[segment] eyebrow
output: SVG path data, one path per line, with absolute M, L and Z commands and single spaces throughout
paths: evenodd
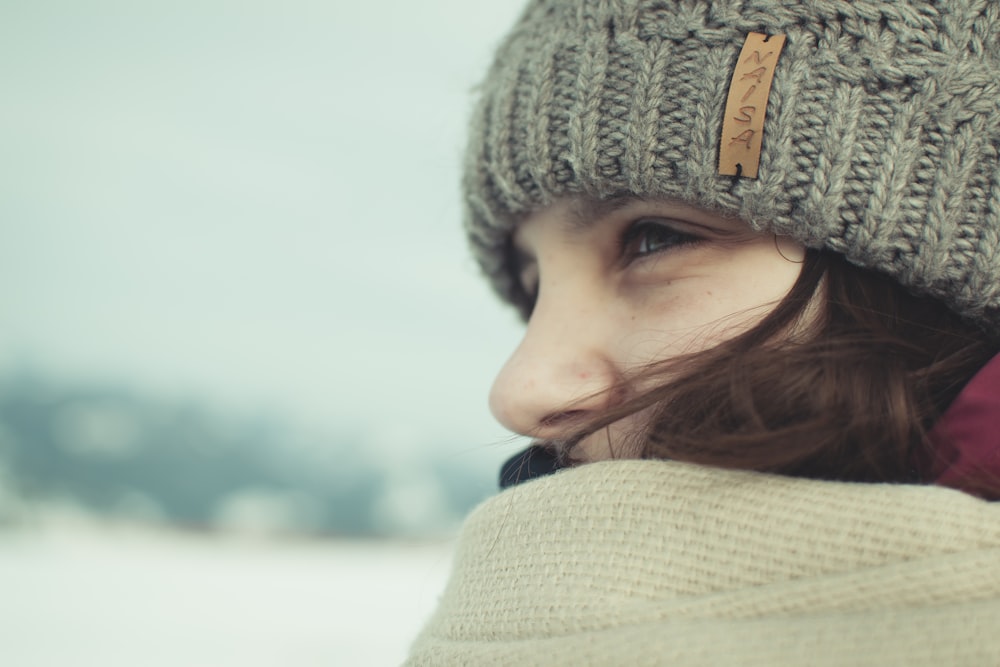
M 637 202 L 642 201 L 640 197 L 629 194 L 613 196 L 603 199 L 587 196 L 578 196 L 573 200 L 568 212 L 568 217 L 563 220 L 571 232 L 578 233 L 585 232 L 602 219 Z M 534 261 L 533 255 L 524 251 L 516 242 L 511 242 L 509 250 L 518 267 Z
M 570 209 L 570 216 L 568 220 L 571 229 L 575 231 L 584 231 L 590 228 L 598 221 L 641 200 L 641 198 L 631 195 L 618 195 L 603 199 L 586 197 L 575 200 Z
M 575 199 L 569 209 L 569 214 L 565 221 L 570 230 L 575 233 L 587 231 L 602 219 L 643 199 L 634 195 L 616 195 L 604 199 L 582 196 Z M 508 251 L 509 260 L 515 273 L 519 273 L 526 266 L 532 264 L 535 260 L 534 256 L 523 249 L 512 239 Z

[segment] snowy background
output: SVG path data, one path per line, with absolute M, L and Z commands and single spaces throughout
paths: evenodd
M 520 336 L 516 318 L 494 301 L 463 246 L 457 188 L 464 130 L 475 84 L 522 1 L 492 3 L 185 0 L 7 0 L 0 10 L 0 530 L 0 665 L 361 665 L 396 664 L 431 607 L 447 572 L 450 537 L 469 508 L 495 491 L 497 464 L 519 446 L 489 417 L 485 398 L 493 375 Z
M 0 659 L 11 667 L 89 666 L 198 667 L 347 666 L 398 665 L 434 604 L 446 578 L 450 555 L 450 543 L 408 543 L 319 540 L 260 541 L 221 536 L 206 537 L 120 527 L 84 528 L 62 522 L 56 530 L 30 533 L 0 533 L 0 629 Z

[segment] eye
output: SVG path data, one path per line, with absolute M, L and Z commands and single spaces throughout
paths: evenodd
M 635 259 L 665 251 L 674 248 L 699 242 L 701 238 L 692 234 L 681 231 L 662 220 L 654 219 L 641 219 L 632 224 L 625 232 L 622 239 L 623 256 L 627 259 Z

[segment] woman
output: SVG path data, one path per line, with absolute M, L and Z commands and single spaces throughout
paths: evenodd
M 514 487 L 478 507 L 462 529 L 451 579 L 437 611 L 414 646 L 409 664 L 831 664 L 997 664 L 1000 659 L 1000 505 L 1000 427 L 1000 25 L 998 6 L 987 1 L 534 0 L 501 46 L 485 82 L 472 128 L 465 181 L 467 229 L 476 256 L 495 289 L 527 319 L 526 335 L 494 384 L 490 405 L 500 422 L 537 443 L 505 467 L 501 483 Z

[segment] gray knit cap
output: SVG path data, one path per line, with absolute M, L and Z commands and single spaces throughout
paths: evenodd
M 1000 314 L 1000 1 L 990 0 L 532 0 L 502 45 L 484 83 L 473 120 L 464 180 L 467 232 L 477 259 L 500 296 L 524 309 L 524 297 L 509 267 L 509 239 L 514 226 L 527 213 L 563 195 L 578 194 L 599 198 L 622 194 L 677 199 L 741 217 L 757 229 L 791 236 L 810 247 L 832 249 L 855 263 L 884 272 L 916 292 L 940 298 L 958 312 L 995 330 Z M 768 101 L 758 179 L 717 175 L 723 111 L 734 67 L 746 34 L 752 32 L 787 35 Z

